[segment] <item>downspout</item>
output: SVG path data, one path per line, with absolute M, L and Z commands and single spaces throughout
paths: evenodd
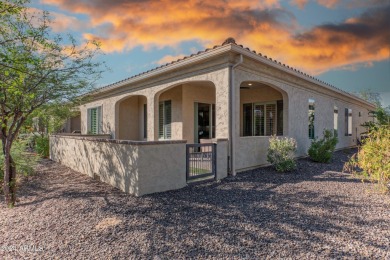
M 230 146 L 229 144 L 230 150 L 230 175 L 235 176 L 236 176 L 235 162 L 234 157 L 235 148 L 236 130 L 235 128 L 236 116 L 235 110 L 236 98 L 234 86 L 234 69 L 238 66 L 243 63 L 243 56 L 244 55 L 240 54 L 240 58 L 238 62 L 236 64 L 232 65 L 229 66 L 229 74 L 230 78 L 229 87 L 230 96 L 229 102 L 230 108 L 229 119 L 230 123 L 229 126 L 230 130 L 229 132 Z

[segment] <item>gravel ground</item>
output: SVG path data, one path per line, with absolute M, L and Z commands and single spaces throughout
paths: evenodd
M 278 174 L 268 167 L 239 174 L 234 178 L 229 178 L 222 181 L 192 185 L 177 191 L 173 191 L 136 198 L 48 160 L 41 161 L 37 174 L 20 183 L 19 202 L 14 209 L 7 209 L 3 203 L 0 207 L 0 259 L 20 259 L 24 258 L 47 259 L 164 259 L 200 258 L 231 259 L 273 259 L 277 258 L 308 259 L 317 258 L 390 259 L 390 196 L 376 193 L 372 184 L 364 183 L 340 172 L 343 164 L 354 150 L 336 152 L 333 164 L 317 164 L 305 159 L 298 160 L 298 170 L 288 174 Z

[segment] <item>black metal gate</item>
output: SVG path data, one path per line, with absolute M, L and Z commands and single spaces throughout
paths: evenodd
M 186 144 L 186 175 L 187 181 L 201 180 L 212 179 L 207 177 L 216 177 L 216 144 L 212 143 L 208 143 L 204 144 Z

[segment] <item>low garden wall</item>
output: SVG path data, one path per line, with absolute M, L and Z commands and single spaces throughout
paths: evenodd
M 154 142 L 132 141 L 115 140 L 109 139 L 105 136 L 102 138 L 96 138 L 73 135 L 52 135 L 50 138 L 50 158 L 55 161 L 69 167 L 74 170 L 91 176 L 118 188 L 125 192 L 139 196 L 152 193 L 182 188 L 186 186 L 186 151 L 186 141 L 158 141 Z

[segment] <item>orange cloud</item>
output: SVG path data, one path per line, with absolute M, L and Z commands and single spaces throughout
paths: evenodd
M 340 24 L 318 26 L 297 35 L 296 31 L 300 28 L 294 16 L 280 6 L 278 0 L 257 1 L 247 0 L 219 0 L 211 1 L 191 0 L 185 1 L 163 0 L 158 1 L 148 0 L 118 0 L 114 1 L 96 0 L 41 0 L 48 4 L 52 4 L 71 12 L 86 14 L 90 17 L 90 24 L 96 33 L 83 33 L 84 37 L 89 40 L 96 39 L 102 43 L 102 49 L 107 52 L 119 52 L 141 46 L 147 48 L 177 47 L 181 42 L 194 40 L 207 47 L 222 43 L 227 37 L 232 36 L 240 43 L 283 62 L 313 74 L 320 74 L 332 68 L 345 68 L 351 65 L 383 60 L 389 57 L 388 39 L 390 38 L 388 27 L 389 21 L 390 6 L 386 6 L 379 9 L 370 9 L 360 16 L 351 18 Z M 340 0 L 317 0 L 330 7 L 334 7 Z M 305 0 L 292 0 L 293 3 L 304 6 Z M 379 0 L 369 0 L 373 2 Z
M 82 22 L 75 17 L 70 16 L 55 12 L 50 12 L 50 14 L 52 18 L 52 24 L 51 26 L 54 32 L 61 32 L 69 30 L 82 30 L 87 28 L 89 26 L 84 22 Z
M 390 11 L 390 6 L 383 8 L 370 10 L 359 17 L 347 20 L 343 23 L 335 25 L 330 24 L 319 26 L 307 32 L 295 36 L 289 46 L 288 44 L 289 51 L 296 54 L 291 56 L 291 60 L 293 64 L 305 64 L 298 67 L 304 68 L 308 67 L 311 72 L 315 74 L 320 74 L 332 68 L 341 68 L 349 65 L 369 63 L 375 61 L 387 60 L 390 56 L 389 42 L 390 32 L 387 27 L 390 23 L 390 17 L 387 15 Z M 300 50 L 304 51 L 301 53 L 295 53 Z

